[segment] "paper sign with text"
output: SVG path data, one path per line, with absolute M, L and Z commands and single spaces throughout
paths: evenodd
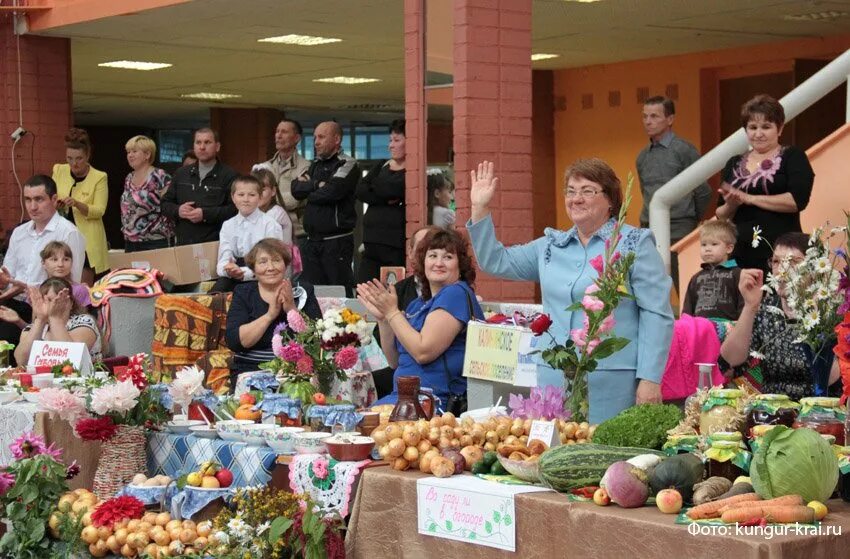
M 507 325 L 495 325 L 478 322 L 469 322 L 467 329 L 466 345 L 463 372 L 465 377 L 516 385 L 520 352 L 523 346 L 528 346 L 529 342 L 523 338 L 534 336 L 528 329 Z
M 92 364 L 88 349 L 85 343 L 75 342 L 63 342 L 39 340 L 33 342 L 27 367 L 52 367 L 68 361 L 84 375 L 92 374 Z
M 550 448 L 560 444 L 560 436 L 555 420 L 551 421 L 533 420 L 529 432 L 528 441 L 536 439 L 542 441 Z
M 417 480 L 417 525 L 420 534 L 487 546 L 514 552 L 516 548 L 516 525 L 514 496 L 521 493 L 547 491 L 549 489 L 532 486 L 516 486 L 497 484 L 469 476 L 454 476 L 449 478 L 430 477 Z

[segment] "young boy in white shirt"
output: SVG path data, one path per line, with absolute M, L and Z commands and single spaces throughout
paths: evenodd
M 259 181 L 253 176 L 238 176 L 231 185 L 231 197 L 239 213 L 223 223 L 220 231 L 218 261 L 216 270 L 219 278 L 213 287 L 213 291 L 223 292 L 232 291 L 238 282 L 253 280 L 254 275 L 251 269 L 245 265 L 244 257 L 257 242 L 265 238 L 283 239 L 282 227 L 272 217 L 259 210 L 262 187 Z

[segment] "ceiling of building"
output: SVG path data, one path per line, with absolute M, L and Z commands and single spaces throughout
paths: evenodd
M 202 91 L 242 95 L 219 104 L 231 107 L 276 107 L 306 121 L 333 116 L 344 122 L 384 122 L 404 111 L 403 0 L 248 0 L 194 0 L 188 3 L 51 29 L 41 34 L 71 38 L 74 108 L 79 124 L 126 124 L 179 127 L 205 122 L 211 102 L 182 99 L 180 95 Z M 576 67 L 799 38 L 850 33 L 850 0 L 694 0 L 602 0 L 591 3 L 562 0 L 533 0 L 533 51 L 559 54 L 558 58 L 533 63 L 536 69 Z M 343 42 L 307 47 L 256 42 L 261 38 L 291 33 L 340 38 Z M 122 59 L 167 62 L 173 67 L 147 72 L 98 67 L 98 63 Z M 317 83 L 314 79 L 341 75 L 374 78 L 380 82 L 356 85 Z

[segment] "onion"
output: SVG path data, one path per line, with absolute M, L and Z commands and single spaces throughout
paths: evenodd
M 461 474 L 465 467 L 465 460 L 461 452 L 453 448 L 445 449 L 441 452 L 443 457 L 451 460 L 454 464 L 454 474 Z
M 431 463 L 434 458 L 440 456 L 439 452 L 435 449 L 431 449 L 420 456 L 419 464 L 419 468 L 421 472 L 426 473 L 431 473 Z
M 425 439 L 423 439 L 418 443 L 417 448 L 419 451 L 420 455 L 423 454 L 432 448 L 432 445 L 429 440 Z
M 372 432 L 371 436 L 375 442 L 379 447 L 386 444 L 388 441 L 386 430 L 382 429 L 376 429 Z
M 385 430 L 387 437 L 387 441 L 391 440 L 401 438 L 403 431 L 402 427 L 397 423 L 390 423 Z
M 460 452 L 463 457 L 465 461 L 465 469 L 470 470 L 475 463 L 483 459 L 484 453 L 481 447 L 475 446 L 470 445 L 463 448 Z
M 430 463 L 431 471 L 436 477 L 444 478 L 452 476 L 455 472 L 455 465 L 452 460 L 441 456 L 434 456 Z
M 403 458 L 396 458 L 392 463 L 392 468 L 398 471 L 406 471 L 409 467 L 409 462 Z
M 415 447 L 419 443 L 420 439 L 420 433 L 413 427 L 406 427 L 403 432 L 402 439 L 408 447 Z
M 433 416 L 429 422 L 431 429 L 437 428 L 438 429 L 443 425 L 441 417 L 437 416 Z
M 409 462 L 413 462 L 419 459 L 419 453 L 418 449 L 414 446 L 408 446 L 405 450 L 403 454 L 403 458 Z
M 442 415 L 442 421 L 443 425 L 447 425 L 453 427 L 456 425 L 456 419 L 453 413 L 447 412 Z
M 406 448 L 406 446 L 403 440 L 399 438 L 395 438 L 397 439 L 390 440 L 387 445 L 388 451 L 390 457 L 395 458 L 402 456 Z

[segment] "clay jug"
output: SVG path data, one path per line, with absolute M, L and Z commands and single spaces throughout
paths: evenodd
M 420 378 L 417 376 L 401 376 L 397 378 L 398 392 L 398 400 L 390 416 L 390 421 L 414 421 L 420 419 L 430 419 L 432 414 L 425 411 L 420 403 L 419 398 L 420 394 L 429 398 L 431 402 L 431 410 L 436 409 L 436 404 L 433 395 L 420 390 Z

